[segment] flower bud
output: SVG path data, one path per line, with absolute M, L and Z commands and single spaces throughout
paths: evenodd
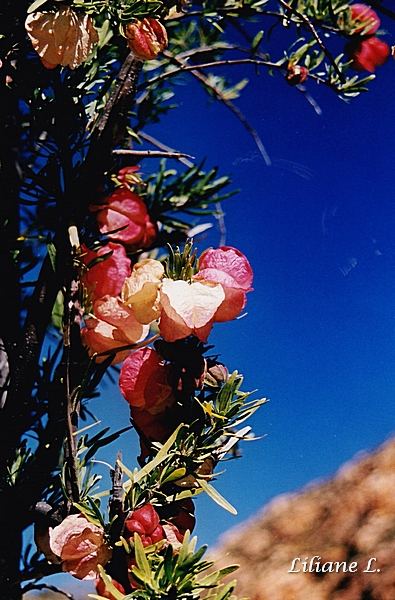
M 288 84 L 292 86 L 302 84 L 307 80 L 308 76 L 308 70 L 306 67 L 298 65 L 293 65 L 289 64 L 287 68 L 286 80 Z
M 142 60 L 150 60 L 155 59 L 162 50 L 167 47 L 168 43 L 166 30 L 162 24 L 157 20 L 152 18 L 145 18 L 140 21 L 128 24 L 125 31 L 129 47 L 136 57 Z

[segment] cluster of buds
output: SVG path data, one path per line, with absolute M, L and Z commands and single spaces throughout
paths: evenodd
M 373 73 L 376 68 L 384 64 L 389 56 L 390 52 L 389 46 L 375 35 L 380 25 L 380 20 L 376 12 L 366 5 L 357 3 L 350 6 L 350 20 L 348 25 L 351 35 L 351 39 L 346 45 L 345 50 L 347 55 L 352 62 L 352 68 L 358 71 L 368 71 Z

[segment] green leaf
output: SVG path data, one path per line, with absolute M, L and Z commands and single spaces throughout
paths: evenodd
M 34 12 L 48 0 L 35 0 L 32 5 L 31 5 L 27 11 L 28 14 L 30 14 Z
M 101 578 L 105 584 L 106 588 L 115 599 L 116 600 L 123 600 L 124 596 L 113 584 L 110 577 L 105 573 L 104 568 L 100 565 L 98 565 L 98 568 Z M 90 597 L 95 598 L 103 598 L 94 594 L 89 594 Z
M 220 506 L 232 514 L 237 514 L 237 510 L 209 483 L 202 479 L 198 479 L 199 483 L 203 489 L 209 496 L 213 500 Z
M 262 31 L 261 29 L 255 36 L 252 42 L 251 47 L 251 56 L 253 56 L 255 54 L 258 47 L 263 37 L 264 33 L 263 29 Z
M 50 242 L 48 243 L 47 244 L 47 248 L 48 254 L 51 264 L 53 270 L 56 274 L 56 255 L 57 253 L 55 245 L 51 242 Z
M 138 567 L 146 577 L 151 578 L 152 574 L 150 566 L 145 553 L 144 548 L 142 544 L 140 536 L 135 531 L 134 536 L 134 545 L 136 561 Z

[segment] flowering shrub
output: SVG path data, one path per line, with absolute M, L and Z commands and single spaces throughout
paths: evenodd
M 96 579 L 98 572 L 98 565 L 104 565 L 111 559 L 112 551 L 104 541 L 104 531 L 99 527 L 88 521 L 84 515 L 80 514 L 76 515 L 71 515 L 65 518 L 60 525 L 50 530 L 50 547 L 54 554 L 58 556 L 62 562 L 62 569 L 68 572 L 79 579 L 85 580 Z
M 254 276 L 244 254 L 229 246 L 205 250 L 198 259 L 189 238 L 203 234 L 212 223 L 195 223 L 196 218 L 222 217 L 219 204 L 231 195 L 228 176 L 217 176 L 217 168 L 206 170 L 190 156 L 173 150 L 147 133 L 171 108 L 177 75 L 194 77 L 211 95 L 232 109 L 254 139 L 266 163 L 270 162 L 258 134 L 234 103 L 246 80 L 230 86 L 224 74 L 209 75 L 208 67 L 243 63 L 243 68 L 267 69 L 292 86 L 321 84 L 345 99 L 358 95 L 373 78 L 351 74 L 349 69 L 374 71 L 389 56 L 389 48 L 380 38 L 378 14 L 367 5 L 336 0 L 278 3 L 277 14 L 266 10 L 266 2 L 189 3 L 91 0 L 6 2 L 1 6 L 0 63 L 4 95 L 1 117 L 7 135 L 2 136 L 1 171 L 6 202 L 2 203 L 3 251 L 0 271 L 7 284 L 0 313 L 1 378 L 7 382 L 0 391 L 0 442 L 1 446 L 0 577 L 6 600 L 34 591 L 41 574 L 63 570 L 80 579 L 95 579 L 97 592 L 106 599 L 122 600 L 124 596 L 155 600 L 196 600 L 208 593 L 213 600 L 230 600 L 235 582 L 221 586 L 222 577 L 234 572 L 235 566 L 204 574 L 213 565 L 189 537 L 195 523 L 193 499 L 204 492 L 227 511 L 235 513 L 233 506 L 215 490 L 216 468 L 223 459 L 237 456 L 239 443 L 251 435 L 246 421 L 266 400 L 253 400 L 242 388 L 243 377 L 236 371 L 230 374 L 208 342 L 213 324 L 235 319 L 244 309 Z M 128 424 L 117 432 L 91 430 L 100 425 L 86 404 L 94 399 L 103 376 L 115 383 L 113 364 L 121 363 L 119 387 L 130 408 L 131 423 L 140 440 L 139 467 L 129 468 L 131 457 L 118 454 L 110 469 L 111 489 L 101 490 L 95 469 L 98 452 L 132 428 Z M 252 33 L 258 19 L 274 20 L 296 38 L 276 56 L 266 48 L 273 21 L 250 38 L 240 23 L 237 45 L 227 38 L 228 24 L 248 19 Z M 34 523 L 36 543 L 44 557 L 28 552 L 20 559 L 22 531 Z M 137 162 L 166 157 L 159 165 L 139 176 Z M 347 62 L 331 40 L 347 38 Z M 168 167 L 166 161 L 183 161 L 187 168 Z M 115 183 L 119 187 L 102 199 L 99 194 Z M 100 505 L 106 495 L 111 496 L 106 510 Z M 36 439 L 29 449 L 26 439 Z M 9 518 L 18 508 L 18 518 Z M 112 394 L 105 403 L 111 408 Z

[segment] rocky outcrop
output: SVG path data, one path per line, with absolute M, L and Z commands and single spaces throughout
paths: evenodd
M 253 600 L 395 600 L 395 439 L 391 439 L 375 452 L 358 456 L 342 467 L 331 480 L 310 485 L 300 492 L 277 497 L 260 513 L 223 537 L 215 554 L 222 557 L 216 567 L 236 563 L 242 565 L 235 574 L 238 581 L 236 592 L 239 598 L 248 597 Z M 371 558 L 370 565 L 371 572 L 365 572 Z

